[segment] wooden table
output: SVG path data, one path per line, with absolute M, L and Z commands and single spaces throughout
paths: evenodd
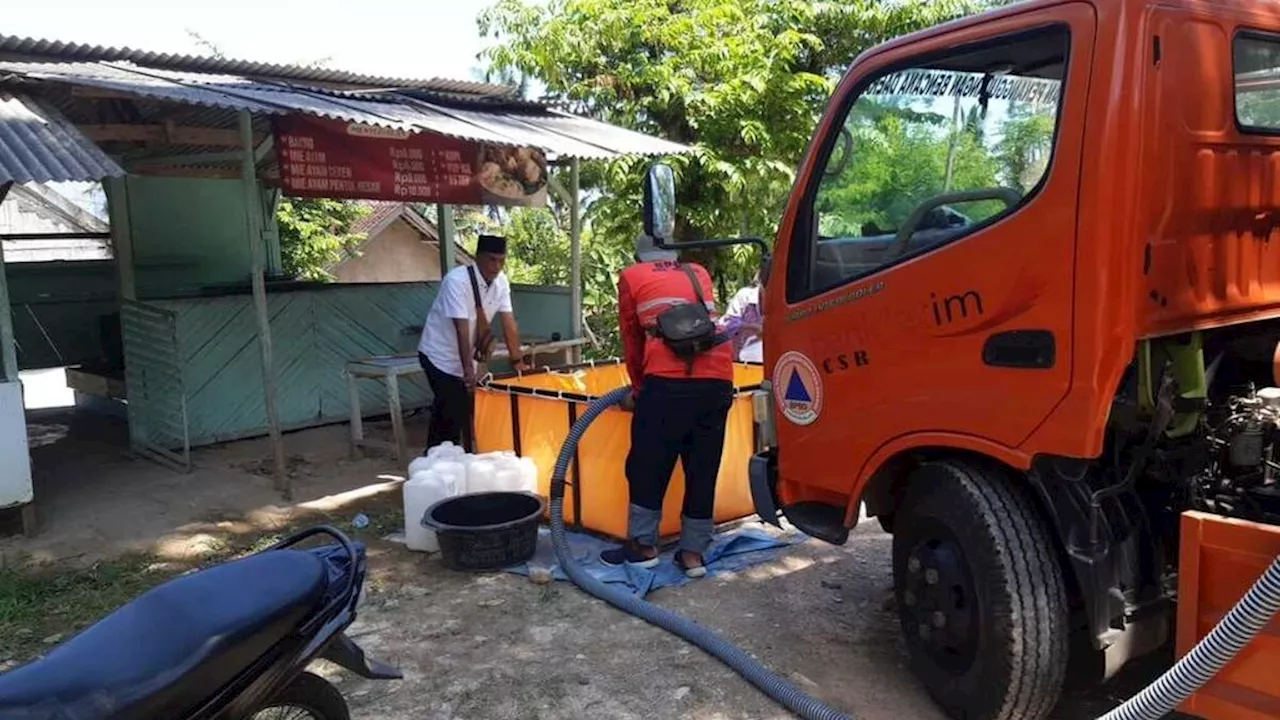
M 408 448 L 399 388 L 400 378 L 405 376 L 424 375 L 416 353 L 372 357 L 349 361 L 344 370 L 350 401 L 350 443 L 352 457 L 357 456 L 364 447 L 386 447 L 385 443 L 366 439 L 364 435 L 363 418 L 359 392 L 356 381 L 360 379 L 381 380 L 386 388 L 397 460 L 403 465 L 407 465 L 411 457 Z M 535 366 L 538 356 L 561 354 L 586 344 L 586 338 L 532 344 L 526 351 L 526 356 Z M 492 357 L 496 359 L 508 358 L 508 354 L 505 348 L 495 350 Z

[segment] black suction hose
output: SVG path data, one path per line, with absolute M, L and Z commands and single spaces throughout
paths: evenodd
M 613 391 L 591 403 L 583 414 L 572 426 L 557 459 L 550 485 L 550 518 L 553 547 L 561 568 L 576 585 L 588 593 L 624 611 L 670 632 L 699 647 L 721 661 L 780 704 L 805 720 L 850 720 L 850 716 L 838 711 L 803 693 L 792 684 L 767 669 L 743 650 L 728 642 L 710 630 L 687 618 L 639 598 L 628 592 L 614 588 L 592 576 L 576 563 L 569 549 L 564 524 L 563 511 L 566 474 L 579 442 L 594 419 L 607 409 L 620 403 L 631 390 L 629 386 Z

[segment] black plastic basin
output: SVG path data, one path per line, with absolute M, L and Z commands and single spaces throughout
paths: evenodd
M 538 526 L 546 508 L 546 501 L 536 494 L 521 492 L 487 492 L 462 495 L 441 500 L 427 509 L 422 520 L 422 525 L 435 531 L 439 542 L 442 563 L 450 569 L 468 571 L 499 570 L 527 562 L 536 552 Z

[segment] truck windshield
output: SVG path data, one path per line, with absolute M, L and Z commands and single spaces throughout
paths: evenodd
M 970 230 L 1012 211 L 1041 183 L 1049 167 L 1060 104 L 1068 36 L 1064 28 L 1030 38 L 1020 38 L 1005 47 L 955 50 L 957 56 L 894 71 L 872 79 L 848 109 L 841 143 L 830 153 L 815 200 L 817 242 L 813 283 L 817 291 L 847 282 L 967 234 Z

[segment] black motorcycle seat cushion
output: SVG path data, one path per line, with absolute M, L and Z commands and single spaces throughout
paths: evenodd
M 328 579 L 323 561 L 311 552 L 289 550 L 264 552 L 177 578 L 151 590 L 99 621 L 34 663 L 0 675 L 0 715 L 1 719 L 136 720 L 143 718 L 180 718 L 210 697 L 297 628 L 320 605 Z

